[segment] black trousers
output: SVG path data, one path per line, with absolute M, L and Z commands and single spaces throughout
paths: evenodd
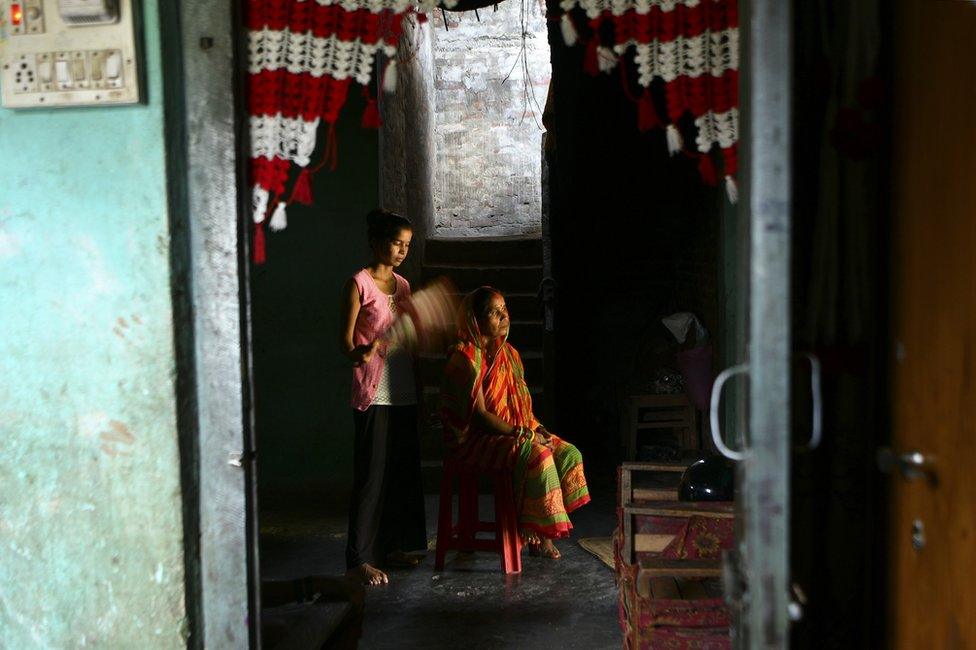
M 353 568 L 362 564 L 381 565 L 390 551 L 426 550 L 427 544 L 416 406 L 374 406 L 362 412 L 354 410 L 355 435 L 353 492 L 350 510 L 346 556 L 347 568 Z

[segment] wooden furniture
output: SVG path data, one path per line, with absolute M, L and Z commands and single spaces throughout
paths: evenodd
M 634 510 L 639 504 L 649 502 L 677 502 L 678 483 L 683 472 L 692 463 L 693 459 L 678 461 L 640 462 L 626 462 L 621 465 L 619 472 L 619 507 L 623 513 L 621 532 L 623 557 L 632 563 L 634 550 L 653 552 L 663 550 L 671 540 L 671 536 L 656 537 L 645 535 L 635 535 L 633 531 L 633 515 L 638 514 Z M 651 481 L 641 480 L 648 477 Z
M 636 460 L 637 452 L 638 434 L 642 431 L 649 433 L 669 430 L 678 432 L 680 446 L 684 449 L 696 449 L 700 448 L 698 434 L 698 414 L 686 395 L 682 393 L 657 395 L 652 394 L 636 395 L 629 395 L 624 398 L 621 432 L 621 439 L 626 441 L 627 449 L 627 460 Z
M 677 500 L 677 483 L 682 473 L 696 459 L 690 458 L 681 462 L 627 462 L 620 467 L 618 477 L 618 526 L 614 547 L 619 599 L 619 620 L 627 648 L 642 649 L 703 647 L 719 649 L 731 648 L 729 630 L 731 616 L 722 596 L 721 573 L 721 553 L 733 545 L 733 504 L 722 502 L 681 502 Z M 658 487 L 647 488 L 649 477 L 653 484 L 672 482 L 675 487 L 669 495 Z

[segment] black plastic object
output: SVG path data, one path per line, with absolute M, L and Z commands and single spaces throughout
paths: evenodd
M 678 498 L 682 501 L 732 501 L 734 497 L 734 466 L 732 462 L 720 456 L 711 456 L 699 460 L 687 468 L 683 474 L 679 485 Z
M 455 6 L 449 7 L 442 3 L 438 5 L 438 7 L 447 11 L 458 12 L 470 11 L 484 8 L 499 4 L 501 0 L 459 0 Z

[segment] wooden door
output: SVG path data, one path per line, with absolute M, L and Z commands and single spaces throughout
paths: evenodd
M 891 477 L 889 629 L 892 648 L 976 648 L 976 338 L 976 3 L 950 0 L 899 0 L 894 29 L 893 218 L 892 264 L 893 400 L 893 451 L 900 456 L 917 450 L 921 456 L 903 458 Z M 923 461 L 922 472 L 912 469 L 912 461 Z

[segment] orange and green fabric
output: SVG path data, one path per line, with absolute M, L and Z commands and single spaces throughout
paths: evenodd
M 441 414 L 445 432 L 445 442 L 459 460 L 486 469 L 512 470 L 520 529 L 525 533 L 532 533 L 549 538 L 566 537 L 572 528 L 568 514 L 590 501 L 580 452 L 575 446 L 552 434 L 552 450 L 544 445 L 542 436 L 534 431 L 541 425 L 533 414 L 531 396 L 524 377 L 524 367 L 519 353 L 503 337 L 489 342 L 483 348 L 477 322 L 469 296 L 462 302 L 458 319 L 458 343 L 451 349 L 441 394 Z M 479 385 L 483 392 L 486 409 L 519 430 L 517 436 L 500 435 L 479 430 L 472 421 Z

